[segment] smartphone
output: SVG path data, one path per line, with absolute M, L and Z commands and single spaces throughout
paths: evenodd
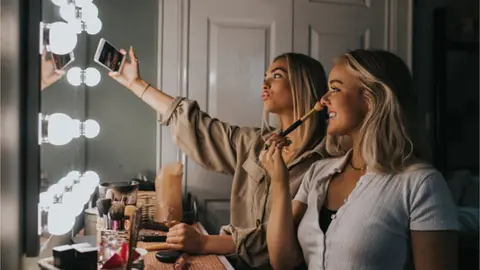
M 63 55 L 60 55 L 52 53 L 51 54 L 51 58 L 53 61 L 54 66 L 56 70 L 63 70 L 75 60 L 73 52 Z
M 103 38 L 101 38 L 97 47 L 97 49 L 94 57 L 94 61 L 111 71 L 116 72 L 120 71 L 122 68 L 126 58 L 126 56 L 124 55 L 116 48 L 113 45 Z

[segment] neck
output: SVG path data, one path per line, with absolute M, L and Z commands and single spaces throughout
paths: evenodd
M 284 130 L 286 129 L 293 124 L 295 120 L 293 117 L 293 113 L 287 113 L 285 114 L 279 114 L 280 123 L 281 125 L 281 129 Z M 287 136 L 292 142 L 291 146 L 294 147 L 295 143 L 295 139 L 293 135 L 295 133 L 291 133 Z
M 352 154 L 350 162 L 351 166 L 355 168 L 365 168 L 366 165 L 362 156 L 360 143 L 358 137 L 360 136 L 352 135 L 351 135 L 353 146 L 352 150 Z

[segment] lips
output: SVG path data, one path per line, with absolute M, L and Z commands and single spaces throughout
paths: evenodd
M 330 119 L 335 117 L 336 116 L 336 112 L 328 112 L 328 118 Z
M 265 92 L 262 92 L 261 99 L 265 101 L 266 100 L 270 97 L 269 93 Z

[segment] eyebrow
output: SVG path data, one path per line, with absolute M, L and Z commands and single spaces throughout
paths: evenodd
M 270 71 L 270 73 L 274 73 L 276 71 L 281 71 L 285 73 L 289 73 L 282 67 L 278 67 L 274 68 L 274 69 Z M 264 76 L 266 77 L 267 75 L 265 72 Z
M 335 80 L 330 80 L 329 84 L 337 83 L 342 84 L 343 84 L 343 82 L 337 79 L 333 79 Z

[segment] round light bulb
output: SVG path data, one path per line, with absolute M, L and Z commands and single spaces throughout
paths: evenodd
M 60 7 L 67 4 L 67 0 L 51 0 L 51 2 L 55 5 Z
M 99 185 L 100 179 L 99 175 L 95 172 L 90 170 L 84 173 L 82 177 L 83 182 L 89 186 L 92 187 L 96 188 Z
M 79 171 L 75 170 L 71 171 L 65 176 L 68 178 L 70 178 L 74 180 L 74 181 L 79 179 L 81 175 L 81 173 Z
M 48 213 L 48 232 L 52 235 L 63 235 L 69 232 L 73 227 L 75 223 L 75 216 L 73 216 L 72 211 L 64 206 L 63 204 L 55 204 L 51 206 L 51 207 Z
M 76 12 L 75 5 L 70 3 L 71 4 L 62 5 L 59 10 L 60 16 L 62 19 L 68 22 L 73 21 L 76 19 Z
M 81 198 L 78 198 L 77 193 L 71 192 L 65 192 L 63 196 L 62 201 L 62 205 L 68 209 L 72 212 L 71 214 L 76 217 L 82 213 L 84 206 L 83 202 L 82 204 L 81 202 Z
M 91 87 L 95 86 L 99 83 L 101 79 L 101 75 L 99 71 L 96 68 L 90 67 L 85 70 L 85 82 L 87 86 Z
M 48 140 L 51 144 L 56 145 L 64 145 L 68 143 L 73 139 L 72 124 L 72 119 L 67 115 L 60 113 L 55 113 L 48 116 L 48 126 L 47 128 Z
M 79 138 L 81 135 L 81 129 L 82 123 L 77 119 L 73 119 L 72 122 L 72 134 L 74 138 Z
M 63 177 L 63 179 L 62 177 L 58 183 L 59 185 L 64 187 L 64 189 L 67 187 L 72 187 L 74 183 L 74 179 L 69 177 Z
M 51 206 L 52 204 L 53 206 L 53 194 L 47 191 L 48 192 L 43 192 L 39 194 L 39 205 L 42 211 L 48 211 Z
M 52 197 L 53 198 L 54 196 L 58 196 L 62 195 L 65 190 L 64 187 L 58 184 L 53 184 L 48 188 L 47 193 L 49 193 Z
M 72 31 L 74 31 L 78 34 L 80 34 L 83 30 L 83 25 L 82 21 L 76 18 L 73 20 L 68 21 L 69 26 L 71 27 Z
M 76 6 L 81 8 L 87 4 L 92 3 L 92 0 L 76 0 L 75 3 Z
M 78 67 L 73 67 L 69 69 L 67 73 L 67 80 L 71 85 L 76 86 L 80 86 L 82 82 L 82 69 Z
M 83 22 L 89 22 L 95 20 L 98 16 L 99 12 L 98 9 L 95 4 L 91 3 L 86 3 L 82 6 L 82 10 L 81 11 L 82 15 L 81 17 Z
M 89 185 L 82 183 L 84 182 L 79 182 L 72 187 L 72 191 L 75 195 L 75 196 L 78 200 L 79 203 L 84 204 L 85 204 L 89 201 L 92 194 L 92 189 Z
M 102 27 L 102 23 L 100 19 L 98 18 L 91 20 L 86 23 L 86 32 L 90 35 L 95 35 L 99 33 L 101 31 Z
M 56 54 L 63 55 L 69 53 L 75 49 L 77 42 L 77 35 L 74 30 L 71 26 L 64 22 L 56 22 L 51 24 L 50 25 L 50 32 L 49 30 L 50 38 L 50 42 L 49 47 L 52 52 Z
M 90 119 L 89 119 L 85 121 L 83 125 L 83 133 L 85 137 L 89 139 L 94 138 L 100 133 L 100 126 L 98 122 L 94 120 Z

